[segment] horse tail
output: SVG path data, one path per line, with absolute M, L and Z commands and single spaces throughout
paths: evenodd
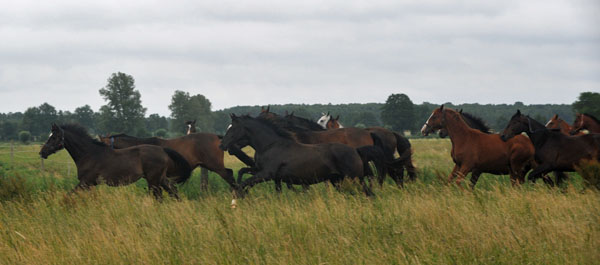
M 163 149 L 168 155 L 172 161 L 174 165 L 175 175 L 179 177 L 174 180 L 179 184 L 184 183 L 189 179 L 191 175 L 192 169 L 187 160 L 180 154 L 172 149 L 168 148 L 163 148 Z
M 356 148 L 357 151 L 363 163 L 363 170 L 365 176 L 376 176 L 381 184 L 387 173 L 386 160 L 385 155 L 383 151 L 379 146 L 373 145 L 369 145 L 367 146 L 363 146 Z M 372 171 L 369 162 L 373 162 L 374 165 L 377 172 L 377 176 Z
M 403 161 L 403 165 L 406 169 L 408 173 L 410 180 L 416 180 L 416 170 L 412 162 L 412 154 L 411 145 L 409 141 L 406 137 L 402 136 L 395 132 L 393 132 L 396 139 L 397 149 L 400 158 L 395 160 L 397 163 L 401 163 L 398 161 Z

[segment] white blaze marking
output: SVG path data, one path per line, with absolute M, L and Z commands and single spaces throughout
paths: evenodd
M 427 120 L 423 126 L 421 130 L 421 132 L 423 135 L 427 127 L 427 125 L 432 117 L 433 115 L 433 113 L 432 113 Z
M 229 124 L 226 130 L 227 132 L 232 126 L 232 124 Z

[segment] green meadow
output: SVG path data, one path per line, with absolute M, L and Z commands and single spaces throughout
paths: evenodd
M 129 186 L 115 188 L 101 185 L 86 192 L 68 193 L 77 183 L 75 165 L 65 150 L 50 156 L 42 165 L 38 153 L 40 144 L 15 145 L 12 154 L 9 143 L 0 143 L 0 264 L 337 264 L 597 264 L 600 260 L 600 197 L 597 191 L 584 188 L 582 178 L 572 172 L 566 186 L 551 189 L 541 182 L 512 187 L 508 176 L 482 175 L 474 190 L 446 184 L 446 178 L 453 165 L 450 155 L 450 141 L 441 139 L 411 139 L 418 179 L 399 190 L 389 178 L 382 187 L 375 185 L 376 198 L 366 198 L 356 183 L 345 182 L 341 193 L 327 184 L 314 185 L 306 192 L 295 192 L 284 188 L 281 194 L 276 193 L 272 182 L 256 185 L 234 210 L 230 206 L 232 197 L 225 182 L 211 172 L 208 193 L 200 190 L 200 170 L 196 169 L 189 182 L 180 186 L 181 202 L 166 197 L 161 204 L 148 195 L 144 180 Z M 235 158 L 226 156 L 226 166 L 236 171 L 243 165 Z

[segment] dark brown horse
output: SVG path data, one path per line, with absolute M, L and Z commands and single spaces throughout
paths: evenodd
M 513 116 L 507 126 L 502 133 L 502 139 L 509 141 L 519 136 L 524 132 L 528 135 L 530 140 L 535 148 L 535 159 L 538 165 L 529 175 L 529 179 L 533 181 L 551 171 L 571 172 L 575 170 L 575 166 L 583 159 L 590 160 L 597 160 L 600 156 L 600 134 L 590 134 L 578 136 L 567 136 L 557 130 L 549 130 L 539 122 L 532 119 L 528 116 L 524 115 L 518 110 Z
M 515 137 L 508 142 L 504 142 L 498 134 L 487 134 L 475 129 L 470 128 L 458 112 L 451 109 L 445 109 L 443 105 L 439 108 L 435 109 L 420 131 L 425 136 L 440 129 L 446 129 L 451 140 L 452 144 L 451 156 L 455 163 L 455 165 L 449 177 L 449 182 L 456 177 L 456 183 L 460 184 L 465 176 L 472 172 L 471 187 L 474 187 L 481 173 L 502 174 L 510 174 L 513 185 L 524 181 L 524 177 L 533 159 L 534 153 L 534 148 L 530 141 L 524 136 L 519 136 Z
M 254 176 L 242 182 L 238 190 L 238 195 L 245 194 L 245 189 L 262 182 L 270 180 L 301 185 L 310 185 L 330 180 L 335 186 L 345 178 L 358 178 L 367 196 L 374 195 L 364 182 L 363 169 L 363 163 L 357 150 L 349 146 L 337 143 L 315 144 L 299 144 L 288 131 L 283 130 L 266 119 L 252 118 L 248 116 L 239 117 L 232 115 L 232 123 L 222 141 L 221 148 L 225 149 L 240 140 L 247 140 L 255 151 L 257 171 Z
M 221 176 L 231 187 L 235 187 L 236 183 L 233 177 L 232 170 L 224 166 L 223 158 L 224 154 L 222 150 L 218 147 L 220 143 L 220 139 L 217 135 L 208 133 L 196 133 L 172 139 L 163 139 L 154 137 L 150 138 L 139 138 L 123 134 L 119 134 L 105 137 L 101 137 L 101 141 L 110 146 L 116 148 L 126 148 L 143 144 L 147 144 L 170 148 L 178 152 L 188 161 L 191 168 L 193 169 L 199 166 L 205 168 L 214 172 Z
M 397 133 L 382 127 L 371 127 L 364 129 L 368 132 L 377 135 L 382 141 L 382 148 L 388 160 L 393 158 L 395 153 L 398 152 L 398 155 L 404 160 L 403 164 L 398 164 L 399 168 L 390 168 L 390 175 L 398 175 L 399 180 L 403 178 L 405 168 L 410 178 L 413 182 L 416 178 L 416 170 L 412 162 L 411 144 L 406 138 Z M 339 115 L 335 118 L 328 113 L 323 115 L 316 123 L 326 130 L 345 128 L 339 121 Z M 305 119 L 305 121 L 298 121 L 303 123 L 312 122 Z
M 573 130 L 571 132 L 572 135 L 585 129 L 589 131 L 589 133 L 600 133 L 600 120 L 599 120 L 595 117 L 589 114 L 585 113 L 581 114 L 577 114 L 572 126 Z
M 173 183 L 183 183 L 189 178 L 191 171 L 187 161 L 176 152 L 170 149 L 152 145 L 143 145 L 122 149 L 113 149 L 106 145 L 91 138 L 83 127 L 71 124 L 59 126 L 53 123 L 50 137 L 41 149 L 40 156 L 45 159 L 50 155 L 62 149 L 66 149 L 76 164 L 79 183 L 74 189 L 85 189 L 103 182 L 111 186 L 126 185 L 135 182 L 141 178 L 146 178 L 150 190 L 158 200 L 162 198 L 162 189 L 166 190 L 172 196 L 178 198 L 177 190 Z M 169 179 L 173 176 L 177 178 Z

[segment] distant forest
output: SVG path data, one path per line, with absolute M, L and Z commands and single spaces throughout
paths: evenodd
M 172 111 L 169 117 L 153 114 L 147 115 L 133 77 L 124 73 L 118 72 L 111 75 L 107 81 L 107 85 L 99 90 L 99 94 L 107 103 L 94 112 L 89 105 L 80 106 L 73 111 L 59 110 L 48 103 L 27 108 L 24 112 L 8 113 L 0 113 L 0 141 L 19 140 L 23 142 L 34 141 L 42 141 L 46 139 L 52 123 L 78 123 L 87 128 L 91 134 L 103 134 L 126 133 L 133 136 L 144 137 L 156 136 L 165 138 L 181 136 L 187 131 L 185 121 L 196 120 L 197 131 L 224 134 L 229 123 L 231 113 L 239 115 L 249 114 L 254 116 L 258 114 L 263 106 L 238 106 L 212 112 L 211 101 L 200 94 L 191 95 L 187 92 L 175 90 L 168 108 Z M 289 113 L 316 121 L 322 114 L 328 112 L 335 117 L 339 116 L 339 121 L 346 127 L 364 127 L 383 126 L 397 131 L 412 132 L 412 137 L 419 137 L 418 132 L 433 110 L 441 105 L 431 103 L 413 104 L 408 95 L 402 94 L 391 94 L 385 103 L 348 104 L 298 104 L 270 105 L 270 111 L 281 114 Z M 588 113 L 600 118 L 600 92 L 583 92 L 573 104 L 548 104 L 526 105 L 521 102 L 510 104 L 460 104 L 444 103 L 445 107 L 460 109 L 483 119 L 496 132 L 502 130 L 517 109 L 544 124 L 555 114 L 572 124 L 575 112 Z

